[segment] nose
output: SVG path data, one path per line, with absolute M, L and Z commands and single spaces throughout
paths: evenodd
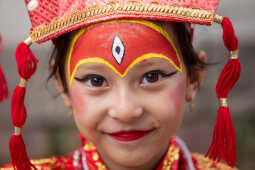
M 138 100 L 138 96 L 130 89 L 127 87 L 123 87 L 118 90 L 113 98 L 112 103 L 113 101 L 112 107 L 109 109 L 108 114 L 114 119 L 119 120 L 124 122 L 128 122 L 137 119 L 143 115 L 144 111 L 143 107 L 139 104 Z

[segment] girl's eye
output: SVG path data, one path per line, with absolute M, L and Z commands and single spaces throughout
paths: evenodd
M 155 70 L 148 72 L 143 75 L 141 82 L 142 83 L 146 84 L 147 83 L 153 83 L 158 81 L 162 78 L 170 77 L 171 76 L 177 73 L 177 71 L 169 73 L 170 74 L 166 74 L 159 70 Z
M 104 87 L 108 86 L 108 84 L 104 77 L 96 74 L 89 74 L 82 78 L 79 78 L 75 77 L 76 80 L 84 83 L 89 87 Z

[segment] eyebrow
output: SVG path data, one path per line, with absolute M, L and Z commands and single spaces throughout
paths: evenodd
M 144 60 L 138 63 L 133 67 L 136 68 L 134 67 L 138 68 L 142 68 L 152 66 L 161 66 L 162 64 L 163 63 L 157 60 L 158 61 L 152 61 L 147 59 L 147 60 L 144 61 Z
M 105 64 L 96 62 L 92 62 L 84 64 L 83 64 L 78 68 L 82 70 L 84 69 L 89 70 L 101 70 L 105 71 L 106 69 L 107 68 L 108 68 Z

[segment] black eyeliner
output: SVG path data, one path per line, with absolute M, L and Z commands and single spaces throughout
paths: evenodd
M 95 74 L 89 74 L 81 78 L 75 77 L 74 79 L 81 82 L 84 82 L 91 78 L 95 77 L 99 77 L 99 75 Z
M 149 72 L 148 73 L 158 73 L 162 74 L 162 77 L 166 78 L 164 77 L 169 77 L 177 73 L 178 71 L 177 70 L 168 74 L 164 73 L 164 71 L 160 70 L 153 70 Z M 146 73 L 146 74 L 147 74 L 147 73 Z
M 74 79 L 78 81 L 83 82 L 89 79 L 88 78 L 87 76 L 82 78 L 75 77 Z
M 173 71 L 175 72 L 172 72 L 168 74 L 164 74 L 163 77 L 169 77 L 177 73 L 177 71 Z

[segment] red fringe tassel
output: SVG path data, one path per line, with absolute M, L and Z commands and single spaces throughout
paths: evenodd
M 29 48 L 24 42 L 23 42 L 18 45 L 18 46 L 16 50 L 16 58 L 18 70 L 20 77 L 26 80 L 30 79 L 30 78 L 35 72 L 37 67 L 37 63 L 38 61 Z M 10 153 L 13 165 L 14 165 L 14 169 L 21 170 L 28 170 L 37 169 L 30 162 L 26 150 L 24 143 L 24 142 L 21 135 L 15 135 L 15 134 L 11 137 L 9 145 Z M 25 87 L 21 87 L 19 84 L 15 89 L 12 97 L 11 104 L 11 112 L 12 122 L 15 127 L 22 128 L 24 125 L 26 120 L 27 114 L 26 109 L 24 103 L 25 95 L 26 91 Z
M 36 169 L 35 166 L 30 163 L 26 150 L 26 148 L 23 139 L 21 135 L 15 136 L 17 135 L 12 135 L 11 139 L 10 140 L 9 147 L 12 148 L 13 152 L 10 152 L 12 160 L 13 166 L 15 169 L 20 170 L 27 170 Z
M 2 69 L 0 65 L 0 102 L 2 102 L 4 100 L 9 98 L 8 87 L 7 82 L 6 80 Z
M 233 167 L 236 165 L 236 137 L 234 127 L 233 125 L 229 108 L 226 106 L 220 106 L 218 110 L 218 114 L 216 123 L 214 129 L 212 141 L 211 145 L 206 155 L 208 155 L 214 160 L 220 161 L 221 159 L 225 160 L 227 164 Z M 228 62 L 225 66 L 221 73 L 216 86 L 216 91 L 218 99 L 227 98 L 230 91 L 233 87 L 239 78 L 241 70 L 241 66 L 238 58 L 234 59 L 230 58 Z M 234 51 L 238 49 L 238 40 L 234 32 L 231 22 L 228 18 L 224 17 L 223 22 L 222 20 L 223 36 L 224 44 L 229 51 Z

